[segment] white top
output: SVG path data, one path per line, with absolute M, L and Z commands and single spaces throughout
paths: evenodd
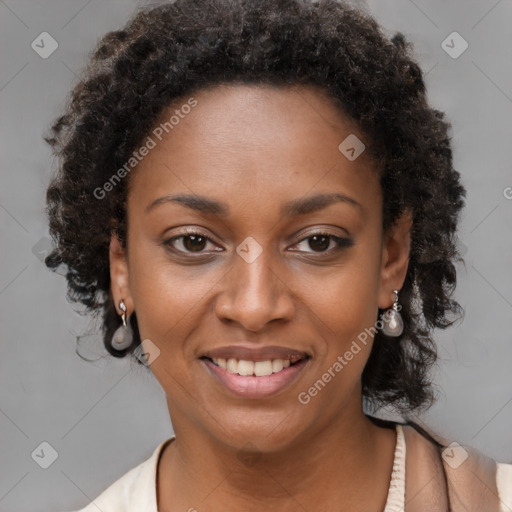
M 160 444 L 149 458 L 139 465 L 129 471 L 106 489 L 92 502 L 84 508 L 76 512 L 125 512 L 157 512 L 157 500 L 156 489 L 157 469 L 159 457 L 165 445 L 176 436 L 173 436 Z M 405 471 L 406 449 L 405 439 L 402 426 L 396 425 L 397 440 L 395 449 L 392 473 L 384 512 L 403 512 L 405 501 Z M 500 512 L 512 512 L 512 464 L 497 463 L 496 481 L 501 502 Z

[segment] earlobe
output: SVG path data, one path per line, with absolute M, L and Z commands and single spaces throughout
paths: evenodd
M 121 316 L 122 312 L 118 306 L 122 300 L 126 306 L 128 316 L 134 309 L 129 287 L 129 273 L 125 250 L 122 246 L 117 236 L 112 233 L 110 242 L 109 251 L 110 277 L 110 285 L 112 295 L 116 309 Z
M 409 260 L 412 222 L 412 212 L 406 209 L 384 236 L 384 244 L 382 256 L 380 285 L 379 296 L 379 308 L 384 309 L 389 308 L 393 302 L 394 296 L 393 290 L 400 290 L 406 277 Z

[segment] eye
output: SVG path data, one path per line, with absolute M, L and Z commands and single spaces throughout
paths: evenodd
M 299 247 L 298 252 L 307 252 L 329 254 L 354 245 L 354 241 L 349 238 L 345 238 L 326 232 L 317 232 L 309 235 L 293 246 L 295 247 L 306 246 L 301 249 Z M 205 251 L 209 244 L 215 247 L 213 250 L 217 252 L 223 250 L 215 245 L 212 240 L 201 232 L 189 231 L 189 232 L 169 238 L 162 243 L 177 253 L 190 254 L 194 253 L 201 254 L 206 254 L 211 251 Z
M 177 252 L 184 253 L 203 253 L 206 246 L 210 243 L 213 245 L 213 241 L 202 233 L 193 231 L 178 235 L 164 241 L 164 245 Z M 221 250 L 220 248 L 215 250 Z
M 294 246 L 300 247 L 302 245 L 306 248 L 298 250 L 303 252 L 324 253 L 329 253 L 336 252 L 344 248 L 353 246 L 354 242 L 353 239 L 340 237 L 326 232 L 317 232 L 309 235 Z

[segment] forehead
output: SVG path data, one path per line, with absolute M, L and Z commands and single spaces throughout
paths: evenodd
M 322 90 L 304 86 L 282 87 L 262 85 L 231 84 L 217 86 L 197 92 L 173 102 L 161 115 L 150 134 L 154 146 L 140 162 L 130 177 L 130 197 L 136 189 L 137 201 L 152 202 L 159 196 L 177 191 L 189 194 L 207 195 L 234 201 L 238 200 L 261 206 L 300 197 L 315 189 L 356 195 L 359 202 L 375 203 L 380 190 L 374 165 L 364 152 L 352 161 L 339 149 L 344 140 L 364 140 L 364 136 L 355 124 L 346 117 Z
M 267 151 L 273 147 L 282 153 L 286 150 L 298 154 L 305 153 L 304 148 L 315 154 L 330 145 L 337 150 L 341 138 L 350 134 L 357 134 L 362 137 L 358 126 L 345 115 L 323 89 L 311 86 L 280 86 L 245 84 L 220 84 L 177 99 L 162 113 L 153 130 L 159 141 L 177 145 L 187 144 L 202 145 L 210 151 L 218 144 L 230 145 L 249 153 L 250 149 L 258 153 L 263 145 Z M 192 109 L 188 107 L 192 100 L 195 105 Z

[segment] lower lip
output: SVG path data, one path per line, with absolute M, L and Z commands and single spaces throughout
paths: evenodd
M 306 358 L 280 371 L 267 376 L 242 376 L 238 374 L 228 372 L 227 370 L 214 364 L 210 359 L 201 359 L 212 375 L 231 392 L 240 397 L 255 399 L 260 398 L 266 398 L 274 395 L 282 391 L 294 381 L 310 360 Z

